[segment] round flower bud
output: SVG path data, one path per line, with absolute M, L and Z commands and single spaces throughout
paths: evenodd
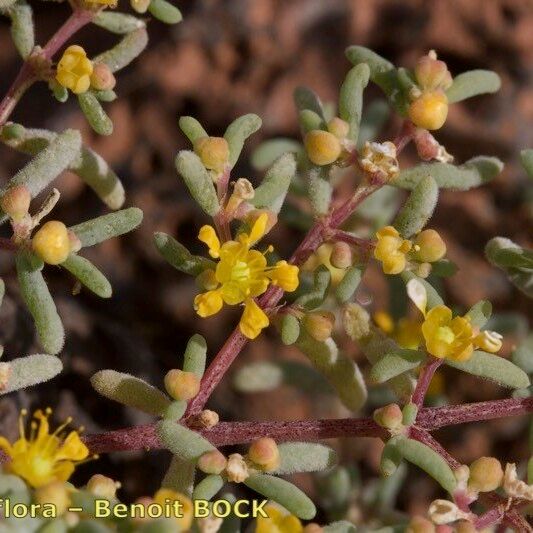
M 398 405 L 393 403 L 383 407 L 375 410 L 373 414 L 373 417 L 377 424 L 387 429 L 396 429 L 402 426 L 403 420 L 403 415 L 401 409 Z
M 345 121 L 338 117 L 334 117 L 328 122 L 327 127 L 328 131 L 336 137 L 341 140 L 347 137 L 350 128 L 348 122 Z
M 232 482 L 240 483 L 246 480 L 250 476 L 249 471 L 245 461 L 241 454 L 236 453 L 229 456 L 228 461 L 226 468 L 226 472 L 228 480 Z
M 436 130 L 442 127 L 446 121 L 448 110 L 448 101 L 446 95 L 441 90 L 423 93 L 420 97 L 413 101 L 409 107 L 408 112 L 409 119 L 417 126 L 429 130 Z
M 116 79 L 108 65 L 104 63 L 95 63 L 93 66 L 93 71 L 90 78 L 91 87 L 97 90 L 113 90 L 116 84 Z
M 440 260 L 446 253 L 446 245 L 438 232 L 432 229 L 428 229 L 419 233 L 416 237 L 414 243 L 416 254 L 416 259 L 421 262 L 426 262 L 431 263 Z
M 411 519 L 405 533 L 435 533 L 436 529 L 433 523 L 429 520 L 421 516 L 416 516 Z
M 201 455 L 197 463 L 198 468 L 203 472 L 207 474 L 213 474 L 217 475 L 224 471 L 227 465 L 227 459 L 220 451 L 216 450 L 212 450 Z
M 67 228 L 62 222 L 56 221 L 49 221 L 42 226 L 34 235 L 32 241 L 32 246 L 35 253 L 46 263 L 53 265 L 61 264 L 66 260 L 71 250 L 71 245 Z
M 332 312 L 320 310 L 308 313 L 303 317 L 302 322 L 306 330 L 312 338 L 320 342 L 324 341 L 330 337 L 335 323 L 335 316 Z
M 109 499 L 115 498 L 117 489 L 121 486 L 119 482 L 117 482 L 110 478 L 100 474 L 95 474 L 89 480 L 86 487 L 89 492 L 94 495 L 100 498 Z
M 3 211 L 16 222 L 20 222 L 28 212 L 31 200 L 31 194 L 28 188 L 23 185 L 19 185 L 9 188 L 0 199 L 0 206 Z
M 331 133 L 321 130 L 312 130 L 306 134 L 304 141 L 306 151 L 309 158 L 315 165 L 321 166 L 328 165 L 336 161 L 340 156 L 342 149 L 339 139 Z
M 357 304 L 353 303 L 348 303 L 343 310 L 343 324 L 346 332 L 352 340 L 359 340 L 369 335 L 370 333 L 370 323 L 371 321 L 370 316 L 364 308 Z
M 470 466 L 470 476 L 468 482 L 468 488 L 476 492 L 487 492 L 495 490 L 501 485 L 503 478 L 503 470 L 500 463 L 496 458 L 490 457 L 482 457 L 474 461 Z
M 168 371 L 164 378 L 165 388 L 172 398 L 176 400 L 189 400 L 198 394 L 200 386 L 200 381 L 196 375 L 191 372 L 186 372 L 177 369 L 173 369 Z
M 353 256 L 352 249 L 348 243 L 344 242 L 337 242 L 333 245 L 332 252 L 330 258 L 331 263 L 335 268 L 345 269 L 353 265 Z
M 206 136 L 198 139 L 194 142 L 193 147 L 195 152 L 199 157 L 206 168 L 218 172 L 222 171 L 229 158 L 229 146 L 226 140 L 220 137 L 210 137 Z
M 70 500 L 69 487 L 63 482 L 59 481 L 55 481 L 51 483 L 38 488 L 35 490 L 34 497 L 35 503 L 40 504 L 54 504 L 58 516 L 64 514 L 67 510 L 70 504 Z
M 264 437 L 253 442 L 250 447 L 248 453 L 248 458 L 255 464 L 265 471 L 271 471 L 277 469 L 280 463 L 280 458 L 278 446 L 272 438 Z

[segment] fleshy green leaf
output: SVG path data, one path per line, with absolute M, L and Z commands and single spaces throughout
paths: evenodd
M 182 116 L 179 120 L 179 126 L 180 128 L 190 141 L 193 145 L 197 139 L 208 136 L 208 134 L 198 120 L 193 117 L 189 116 Z
M 264 496 L 266 498 L 275 501 L 287 509 L 290 513 L 295 515 L 304 520 L 310 520 L 316 515 L 316 509 L 313 503 L 302 491 L 292 484 L 282 479 L 273 476 L 260 474 L 253 474 L 244 481 L 245 485 Z
M 412 189 L 418 184 L 420 180 L 428 176 L 432 177 L 440 188 L 448 188 L 458 190 L 467 190 L 484 184 L 489 182 L 501 172 L 503 168 L 503 163 L 498 159 L 493 157 L 479 156 L 471 159 L 462 165 L 456 166 L 451 164 L 438 162 L 436 163 L 423 163 L 416 166 L 402 170 L 398 176 L 390 184 L 403 188 Z
M 368 65 L 364 63 L 360 63 L 352 68 L 348 73 L 340 89 L 339 102 L 339 112 L 340 118 L 346 121 L 350 126 L 348 138 L 357 143 L 362 112 L 363 98 L 363 92 L 368 83 L 370 74 L 370 69 Z
M 113 124 L 110 118 L 105 112 L 97 98 L 90 90 L 86 92 L 78 95 L 78 100 L 80 107 L 93 130 L 100 135 L 107 136 L 111 135 L 113 132 Z
M 54 302 L 41 272 L 42 262 L 29 252 L 19 252 L 16 257 L 17 274 L 22 298 L 33 317 L 41 344 L 48 353 L 54 355 L 60 352 L 64 343 L 64 329 Z
M 287 345 L 291 345 L 295 343 L 299 337 L 300 331 L 300 322 L 294 315 L 287 313 L 282 316 L 281 321 L 280 327 L 281 331 L 281 337 L 283 344 Z
M 262 122 L 259 116 L 252 114 L 248 114 L 240 117 L 235 120 L 229 125 L 224 134 L 224 137 L 228 143 L 230 152 L 229 161 L 230 166 L 233 167 L 237 161 L 247 138 L 260 129 Z
M 308 175 L 308 194 L 314 215 L 325 215 L 328 211 L 330 207 L 333 190 L 332 186 L 328 179 L 326 167 L 312 168 Z
M 205 370 L 206 362 L 207 346 L 205 338 L 198 334 L 194 334 L 189 340 L 185 349 L 183 370 L 187 372 L 192 372 L 200 379 L 201 379 Z
M 350 300 L 357 289 L 361 281 L 363 273 L 363 266 L 353 266 L 348 269 L 340 282 L 335 289 L 335 295 L 340 303 L 345 303 Z
M 44 354 L 36 354 L 29 356 L 18 358 L 6 363 L 0 363 L 0 365 L 8 365 L 8 378 L 6 386 L 0 392 L 1 395 L 32 386 L 50 380 L 61 372 L 63 367 L 61 360 L 55 356 Z
M 304 109 L 299 112 L 298 117 L 300 126 L 303 133 L 306 133 L 313 130 L 324 129 L 326 125 L 324 121 L 321 116 L 314 111 L 308 109 Z
M 69 228 L 80 240 L 83 247 L 89 247 L 100 243 L 107 240 L 127 233 L 133 230 L 141 223 L 143 216 L 142 210 L 136 208 L 128 208 L 92 219 Z
M 471 323 L 474 327 L 478 328 L 482 328 L 487 322 L 490 318 L 492 314 L 492 305 L 488 300 L 483 300 L 478 302 L 467 312 L 466 316 L 469 317 Z
M 533 149 L 526 149 L 521 151 L 520 155 L 522 164 L 527 173 L 530 178 L 533 178 Z
M 199 483 L 195 486 L 192 496 L 193 500 L 204 500 L 209 501 L 221 490 L 225 483 L 223 479 L 220 475 L 208 475 Z
M 14 43 L 20 55 L 25 59 L 30 55 L 35 45 L 35 38 L 32 7 L 23 0 L 20 0 L 9 9 L 9 15 L 11 19 L 11 35 Z
M 279 466 L 274 473 L 279 474 L 291 474 L 299 472 L 315 472 L 328 469 L 335 465 L 337 460 L 336 453 L 330 448 L 321 444 L 301 442 L 290 442 L 288 443 L 283 443 L 278 446 L 281 461 Z
M 391 438 L 385 445 L 382 452 L 380 460 L 380 470 L 383 476 L 389 477 L 395 473 L 400 465 L 402 461 L 402 455 L 398 449 L 396 445 L 396 438 Z
M 454 78 L 451 86 L 446 92 L 449 103 L 455 103 L 472 97 L 477 95 L 497 92 L 501 86 L 501 82 L 500 78 L 495 72 L 487 70 L 472 70 L 460 74 Z
M 152 15 L 159 20 L 167 24 L 176 24 L 180 22 L 183 18 L 181 13 L 179 9 L 170 3 L 165 0 L 151 0 L 149 6 L 149 10 Z
M 111 285 L 105 276 L 87 259 L 75 254 L 70 254 L 66 261 L 65 261 L 60 265 L 72 274 L 86 287 L 94 293 L 102 298 L 110 298 L 112 294 L 112 289 Z
M 92 21 L 94 24 L 105 29 L 110 32 L 117 34 L 127 34 L 133 31 L 147 27 L 144 21 L 134 16 L 124 13 L 105 11 L 99 11 L 94 17 Z
M 467 361 L 459 362 L 446 358 L 445 363 L 457 369 L 482 378 L 488 379 L 504 387 L 515 389 L 525 388 L 530 385 L 530 381 L 526 373 L 516 365 L 500 356 L 480 351 L 474 351 L 471 357 Z
M 413 189 L 403 207 L 397 216 L 393 225 L 403 237 L 408 238 L 421 231 L 425 226 L 431 217 L 436 206 L 438 198 L 438 186 L 434 179 L 428 175 L 420 180 Z
M 183 179 L 191 195 L 201 208 L 210 216 L 215 216 L 220 209 L 219 202 L 213 182 L 208 172 L 197 155 L 193 152 L 189 151 L 180 151 L 176 157 L 175 163 L 177 171 Z
M 371 79 L 374 81 L 374 77 L 394 69 L 394 65 L 390 62 L 376 53 L 366 47 L 353 45 L 347 48 L 346 55 L 350 62 L 355 65 L 362 63 L 365 63 L 369 66 Z
M 100 62 L 108 65 L 112 72 L 120 70 L 130 64 L 145 48 L 148 42 L 148 35 L 145 27 L 129 33 L 114 47 L 94 58 L 92 62 Z
M 513 363 L 518 366 L 528 374 L 533 374 L 533 333 L 531 333 L 515 348 L 513 352 L 512 359 Z
M 162 482 L 162 487 L 186 494 L 189 496 L 192 495 L 196 466 L 194 461 L 186 461 L 174 455 L 172 459 L 169 467 Z
M 296 301 L 295 303 L 308 310 L 314 309 L 320 306 L 324 301 L 327 295 L 331 282 L 331 272 L 323 265 L 322 265 L 316 269 L 314 273 L 314 277 L 313 288 L 309 291 L 301 296 Z
M 205 270 L 215 268 L 215 264 L 207 258 L 191 254 L 186 247 L 181 244 L 168 234 L 157 231 L 154 235 L 154 241 L 158 250 L 168 263 L 178 270 L 192 276 L 197 276 Z
M 175 455 L 184 460 L 191 461 L 195 461 L 204 453 L 215 449 L 212 444 L 199 434 L 190 430 L 178 423 L 168 420 L 162 420 L 157 425 L 157 432 L 164 446 L 170 450 Z
M 98 393 L 107 398 L 122 404 L 142 411 L 155 416 L 160 416 L 171 403 L 169 398 L 158 389 L 141 379 L 126 373 L 123 373 L 112 370 L 101 370 L 93 375 L 90 380 L 93 387 Z
M 402 349 L 397 351 L 386 354 L 375 363 L 372 368 L 369 376 L 371 381 L 375 383 L 380 384 L 385 382 L 408 371 L 413 370 L 419 366 L 425 359 L 425 353 L 415 350 Z
M 281 156 L 288 153 L 292 153 L 298 155 L 302 153 L 302 146 L 299 142 L 289 138 L 277 138 L 262 142 L 253 152 L 251 156 L 251 163 L 254 168 L 259 171 L 265 171 Z
M 297 87 L 294 92 L 294 99 L 296 106 L 299 111 L 305 110 L 309 110 L 315 113 L 324 121 L 324 111 L 319 97 L 311 90 L 305 87 Z

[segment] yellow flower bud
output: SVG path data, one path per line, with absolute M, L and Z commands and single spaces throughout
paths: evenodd
M 35 503 L 40 504 L 53 504 L 56 508 L 57 515 L 60 516 L 66 512 L 70 504 L 70 489 L 63 481 L 54 481 L 35 490 L 34 497 Z
M 220 451 L 216 450 L 212 450 L 201 455 L 197 463 L 198 468 L 203 472 L 207 474 L 215 474 L 217 475 L 224 471 L 227 465 L 227 459 Z
M 331 312 L 322 310 L 318 310 L 306 314 L 303 319 L 302 322 L 306 330 L 312 338 L 320 342 L 324 341 L 330 337 L 335 323 L 335 315 Z
M 109 499 L 115 498 L 117 489 L 122 485 L 110 478 L 100 474 L 94 474 L 89 480 L 86 487 L 89 492 L 94 495 L 100 498 Z
M 321 130 L 312 130 L 306 134 L 304 141 L 306 151 L 309 158 L 315 165 L 324 166 L 335 162 L 340 156 L 342 149 L 339 139 L 336 136 L 329 132 Z
M 240 483 L 246 480 L 250 476 L 249 472 L 248 467 L 241 454 L 236 453 L 229 456 L 226 471 L 227 476 L 228 480 L 233 482 Z
M 265 471 L 272 471 L 278 468 L 280 463 L 280 458 L 278 446 L 272 438 L 264 437 L 253 442 L 250 447 L 248 453 L 248 458 L 255 464 Z
M 62 222 L 56 221 L 49 221 L 42 226 L 34 235 L 32 241 L 32 246 L 34 251 L 44 262 L 52 265 L 56 265 L 64 262 L 67 258 L 71 249 L 71 245 L 67 228 Z
M 229 158 L 229 146 L 226 140 L 221 137 L 210 137 L 206 136 L 198 139 L 194 142 L 193 147 L 195 152 L 199 157 L 206 168 L 214 171 L 220 173 L 223 169 Z
M 16 222 L 20 222 L 28 212 L 31 200 L 31 195 L 29 189 L 23 185 L 18 185 L 10 188 L 4 193 L 0 199 L 0 207 L 4 212 Z
M 336 268 L 345 269 L 352 266 L 353 260 L 353 256 L 352 249 L 348 243 L 344 242 L 337 242 L 333 245 L 332 252 L 330 258 L 331 264 Z
M 77 45 L 72 45 L 67 48 L 57 66 L 56 80 L 62 86 L 69 89 L 76 94 L 80 94 L 85 92 L 89 89 L 91 80 L 90 79 L 93 72 L 93 63 L 87 58 L 85 50 L 81 47 Z
M 451 74 L 448 70 L 446 63 L 437 59 L 436 55 L 433 51 L 419 59 L 415 68 L 415 76 L 418 83 L 423 90 L 430 90 L 441 89 L 446 90 L 451 86 L 452 82 Z
M 429 130 L 436 130 L 442 127 L 446 121 L 448 110 L 448 99 L 443 91 L 437 90 L 438 91 L 427 92 L 423 93 L 420 97 L 413 101 L 409 107 L 408 112 L 409 119 L 417 126 Z
M 501 485 L 503 478 L 503 470 L 499 461 L 493 457 L 482 457 L 474 461 L 470 466 L 470 476 L 468 482 L 468 488 L 476 492 L 489 492 L 495 490 Z
M 390 404 L 384 407 L 374 410 L 373 417 L 377 424 L 385 428 L 390 430 L 397 429 L 402 426 L 403 415 L 400 407 L 396 404 Z
M 492 353 L 496 353 L 501 349 L 502 345 L 502 335 L 494 331 L 483 331 L 474 338 L 474 342 L 475 346 L 485 351 Z
M 338 117 L 334 117 L 328 122 L 327 127 L 328 131 L 332 134 L 339 139 L 344 139 L 348 136 L 349 132 L 349 124 L 345 121 Z
M 446 245 L 438 232 L 432 229 L 428 229 L 419 233 L 416 237 L 414 242 L 415 256 L 418 261 L 431 263 L 440 260 L 446 253 Z
M 93 66 L 93 71 L 90 78 L 91 87 L 97 90 L 113 90 L 116 84 L 116 79 L 108 65 L 104 63 L 95 63 Z
M 190 372 L 186 372 L 177 369 L 173 369 L 168 371 L 164 378 L 165 387 L 170 396 L 176 400 L 189 400 L 198 394 L 200 387 L 200 381 L 194 373 Z
M 429 520 L 421 516 L 416 516 L 411 519 L 405 533 L 435 533 L 436 529 L 433 523 Z

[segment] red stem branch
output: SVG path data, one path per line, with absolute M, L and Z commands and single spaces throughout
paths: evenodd
M 432 437 L 428 431 L 419 428 L 415 426 L 410 428 L 410 437 L 424 444 L 433 450 L 446 460 L 450 467 L 453 469 L 459 468 L 461 465 L 448 451 L 443 448 L 441 444 Z
M 423 405 L 426 394 L 435 372 L 444 360 L 430 356 L 430 359 L 422 366 L 415 390 L 412 396 L 411 401 L 419 408 Z

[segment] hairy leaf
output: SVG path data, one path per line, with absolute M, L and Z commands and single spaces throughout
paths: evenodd
M 220 475 L 208 475 L 199 483 L 195 486 L 192 496 L 193 500 L 204 500 L 209 501 L 221 490 L 225 483 L 223 479 Z
M 209 136 L 208 134 L 198 120 L 193 117 L 189 116 L 182 116 L 179 120 L 179 126 L 182 131 L 187 137 L 191 143 L 193 143 L 200 138 Z
M 363 92 L 368 83 L 370 74 L 370 69 L 368 65 L 364 63 L 360 63 L 352 68 L 348 73 L 340 89 L 339 102 L 339 112 L 340 118 L 346 121 L 350 125 L 348 138 L 357 143 L 362 112 L 363 98 Z
M 180 22 L 183 18 L 181 13 L 179 9 L 170 3 L 165 0 L 151 0 L 149 6 L 149 10 L 152 15 L 159 20 L 167 24 L 176 24 Z
M 94 24 L 103 28 L 110 32 L 117 34 L 127 34 L 133 31 L 141 29 L 146 27 L 146 23 L 142 20 L 134 16 L 124 13 L 105 11 L 99 11 L 94 17 L 92 21 Z
M 74 254 L 70 254 L 66 261 L 65 261 L 60 265 L 72 274 L 87 288 L 97 295 L 103 298 L 110 298 L 112 294 L 112 289 L 111 285 L 105 276 L 87 259 L 81 256 Z
M 279 474 L 291 474 L 299 472 L 315 472 L 328 469 L 335 465 L 337 460 L 336 453 L 330 448 L 321 444 L 301 442 L 290 442 L 283 443 L 278 446 L 281 461 L 279 466 L 274 473 Z
M 495 72 L 487 70 L 472 70 L 460 74 L 454 78 L 451 87 L 446 92 L 449 103 L 455 103 L 472 97 L 480 94 L 493 93 L 497 92 L 501 86 L 501 82 L 500 78 Z
M 148 42 L 148 35 L 145 27 L 143 27 L 127 34 L 116 46 L 94 58 L 93 62 L 98 63 L 98 62 L 107 64 L 113 73 L 120 70 L 130 64 L 145 48 Z
M 8 380 L 5 387 L 0 390 L 0 395 L 32 386 L 50 380 L 61 372 L 63 367 L 61 360 L 56 356 L 44 354 L 37 354 L 18 358 L 6 363 L 0 363 L 0 365 L 7 365 Z
M 80 107 L 92 129 L 97 133 L 104 136 L 110 136 L 113 132 L 113 123 L 102 107 L 99 101 L 92 91 L 88 91 L 78 95 L 78 100 Z
M 200 334 L 194 334 L 189 340 L 185 349 L 183 370 L 187 372 L 192 372 L 200 379 L 201 379 L 205 370 L 206 362 L 207 347 L 206 340 Z
M 164 446 L 170 450 L 175 455 L 184 460 L 191 461 L 195 461 L 204 453 L 215 449 L 212 444 L 198 433 L 188 429 L 180 424 L 169 420 L 162 420 L 157 425 L 157 432 Z
M 243 148 L 245 140 L 260 129 L 262 122 L 260 117 L 254 114 L 246 114 L 234 120 L 227 128 L 224 134 L 224 137 L 228 143 L 230 152 L 229 161 L 230 166 L 233 167 L 237 161 Z

